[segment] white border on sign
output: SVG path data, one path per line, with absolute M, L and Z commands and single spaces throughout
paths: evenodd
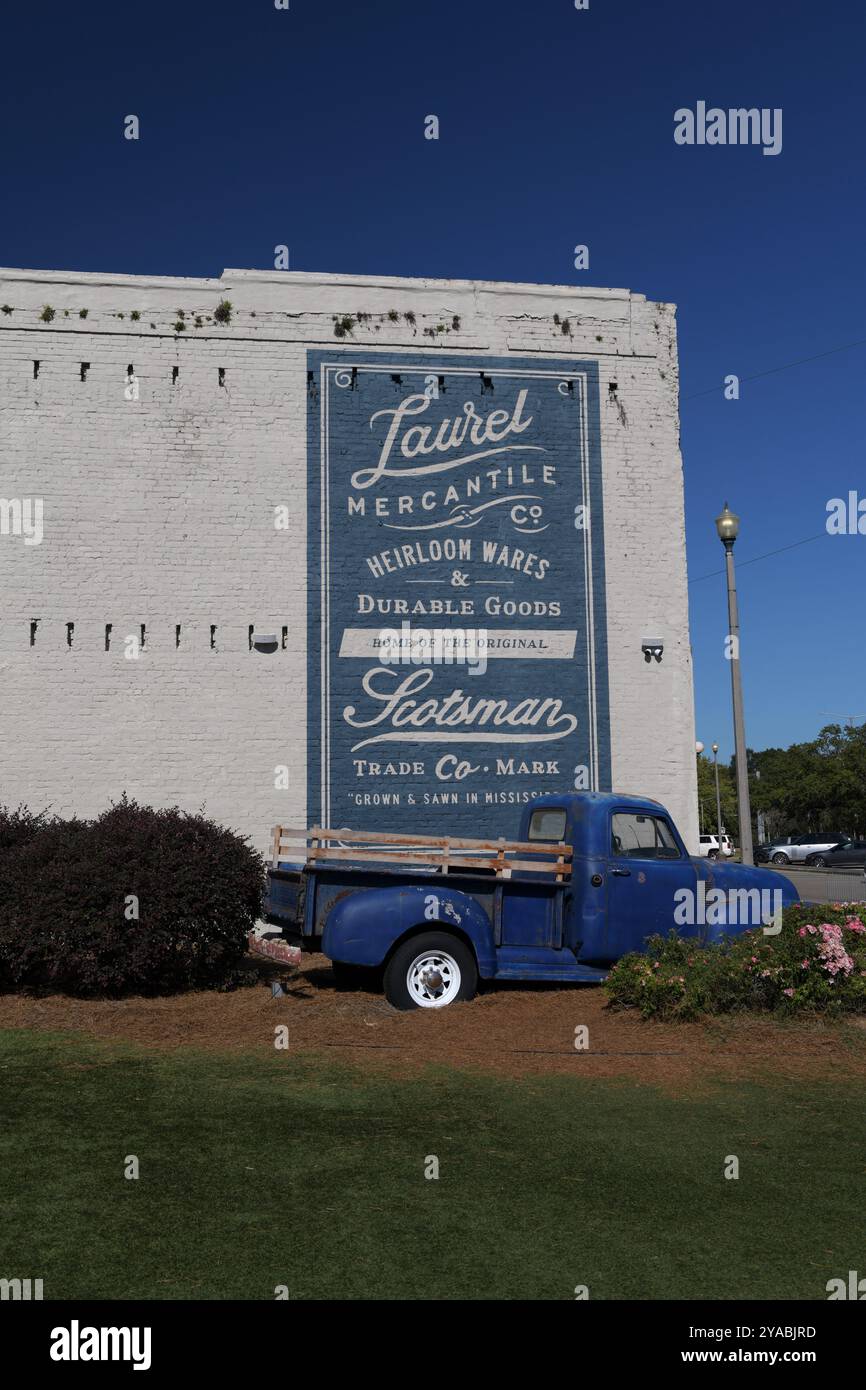
M 322 685 L 320 735 L 321 739 L 321 792 L 322 824 L 331 824 L 330 744 L 331 740 L 330 707 L 330 544 L 329 485 L 330 465 L 329 392 L 331 376 L 341 372 L 368 371 L 372 373 L 477 376 L 479 367 L 436 367 L 431 357 L 429 366 L 358 362 L 320 363 L 321 417 L 320 467 L 321 585 L 321 661 Z M 589 715 L 590 759 L 590 790 L 597 790 L 599 782 L 596 695 L 596 668 L 593 591 L 591 568 L 592 546 L 592 505 L 588 509 L 589 523 L 584 530 L 584 576 L 586 603 L 587 663 L 587 700 Z M 586 372 L 494 369 L 485 370 L 486 376 L 506 378 L 566 378 L 580 383 L 581 439 L 581 475 L 583 505 L 589 500 L 589 446 Z

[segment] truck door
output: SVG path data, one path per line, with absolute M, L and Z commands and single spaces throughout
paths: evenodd
M 606 941 L 608 959 L 614 960 L 627 952 L 644 949 L 645 937 L 655 933 L 667 935 L 674 926 L 683 935 L 698 934 L 699 927 L 679 926 L 673 918 L 679 902 L 675 894 L 684 887 L 691 890 L 691 903 L 696 904 L 697 870 L 683 850 L 666 814 L 624 810 L 612 812 L 610 818 L 610 843 L 607 872 L 608 898 Z

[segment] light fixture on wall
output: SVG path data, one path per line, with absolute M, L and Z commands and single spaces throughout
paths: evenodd
M 641 648 L 644 655 L 644 660 L 648 665 L 654 658 L 657 663 L 661 663 L 664 646 L 663 639 L 659 638 L 642 638 Z
M 250 636 L 250 649 L 262 653 L 269 654 L 274 652 L 278 649 L 279 643 L 277 636 L 274 634 L 267 634 L 251 631 Z

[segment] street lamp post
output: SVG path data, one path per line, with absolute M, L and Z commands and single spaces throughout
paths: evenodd
M 733 550 L 739 527 L 739 518 L 730 511 L 726 502 L 723 511 L 715 522 L 719 537 L 725 547 L 728 601 L 731 674 L 736 766 L 739 833 L 742 864 L 754 864 L 745 733 L 739 651 L 739 624 Z
M 702 835 L 704 831 L 703 818 L 703 802 L 699 792 L 699 833 Z M 704 744 L 700 741 L 696 741 L 695 746 L 696 755 L 700 757 L 704 750 Z
M 716 797 L 717 809 L 717 824 L 718 850 L 719 856 L 722 856 L 723 845 L 722 840 L 722 824 L 720 800 L 720 794 L 718 768 L 717 757 L 719 746 L 716 742 L 712 746 L 714 764 Z

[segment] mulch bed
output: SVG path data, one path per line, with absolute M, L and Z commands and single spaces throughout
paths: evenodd
M 502 985 L 489 989 L 475 1000 L 440 1011 L 397 1012 L 377 993 L 338 991 L 327 958 L 309 954 L 297 972 L 286 974 L 267 962 L 249 961 L 255 985 L 228 993 L 204 991 L 179 996 L 108 1001 L 79 1000 L 58 996 L 0 996 L 0 1028 L 70 1031 L 162 1049 L 260 1052 L 273 1058 L 275 1025 L 289 1026 L 289 1054 L 314 1054 L 408 1075 L 432 1063 L 517 1077 L 557 1074 L 651 1082 L 679 1092 L 723 1080 L 786 1078 L 851 1080 L 866 1077 L 866 1021 L 839 1023 L 814 1020 L 783 1024 L 769 1017 L 735 1016 L 687 1024 L 643 1022 L 634 1011 L 615 1012 L 606 1007 L 606 994 L 601 987 Z M 589 1029 L 589 1050 L 575 1051 L 575 1029 L 582 1024 Z M 282 979 L 286 995 L 273 998 L 269 980 Z

